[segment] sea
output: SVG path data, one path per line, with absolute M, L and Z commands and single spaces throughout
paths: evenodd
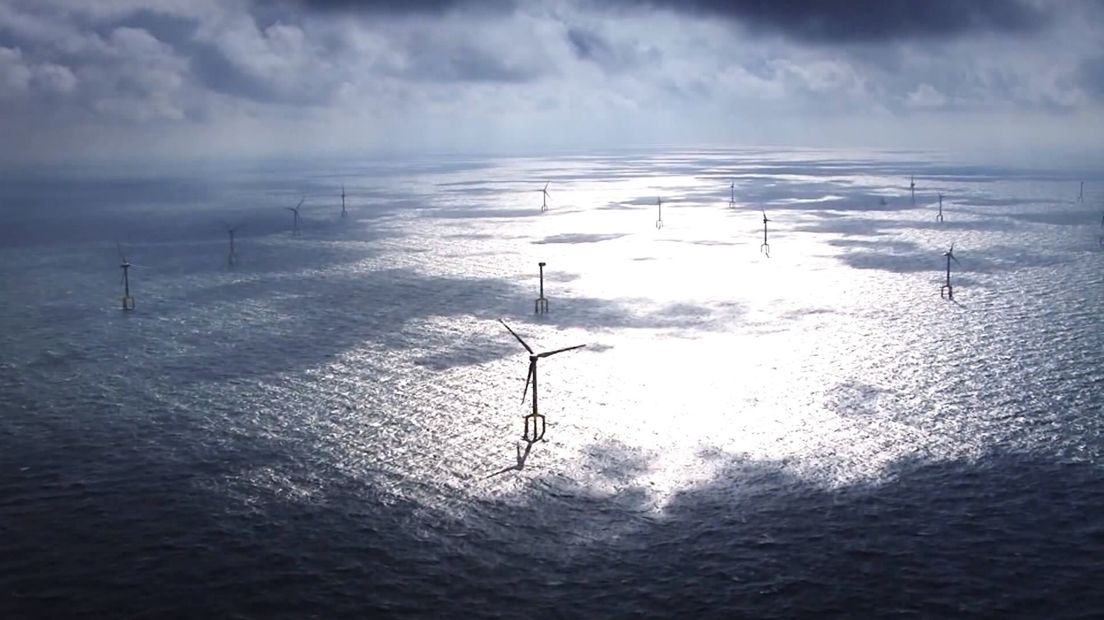
M 658 149 L 541 156 L 436 156 L 125 166 L 93 163 L 0 171 L 0 616 L 4 618 L 868 618 L 1101 618 L 1104 601 L 1104 169 L 986 163 L 927 150 Z M 506 325 L 537 353 L 585 345 L 538 360 L 543 439 L 524 440 L 524 416 L 532 411 L 528 353 Z M 124 260 L 134 309 L 122 309 Z M 533 312 L 542 285 L 549 312 Z

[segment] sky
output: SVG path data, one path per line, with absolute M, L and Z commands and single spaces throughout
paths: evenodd
M 1104 132 L 1104 0 L 413 0 L 389 2 L 344 0 L 0 0 L 0 161 L 49 163 L 91 160 L 154 160 L 382 155 L 417 153 L 541 153 L 661 146 L 783 146 L 959 149 L 1080 152 L 1098 147 Z

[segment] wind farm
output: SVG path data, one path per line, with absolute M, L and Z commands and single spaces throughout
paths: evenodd
M 966 168 L 956 175 L 924 174 L 955 206 L 937 223 L 938 194 L 911 204 L 899 180 L 932 165 L 893 153 L 792 155 L 765 173 L 770 151 L 691 151 L 588 159 L 585 172 L 571 159 L 493 159 L 457 172 L 446 159 L 439 172 L 315 168 L 293 176 L 282 168 L 259 187 L 255 173 L 205 190 L 213 204 L 193 212 L 173 206 L 181 182 L 165 182 L 166 198 L 146 208 L 106 206 L 102 227 L 42 219 L 36 252 L 25 252 L 11 230 L 4 251 L 11 303 L 5 312 L 7 367 L 17 369 L 43 418 L 13 414 L 26 429 L 65 429 L 62 420 L 80 420 L 79 440 L 145 455 L 147 468 L 116 471 L 110 459 L 82 463 L 82 476 L 130 481 L 204 470 L 205 515 L 256 515 L 251 505 L 314 516 L 337 507 L 378 529 L 381 516 L 362 516 L 378 492 L 437 515 L 485 513 L 501 524 L 513 521 L 510 505 L 552 520 L 559 534 L 603 504 L 613 531 L 636 518 L 658 519 L 737 489 L 767 496 L 791 487 L 800 497 L 823 488 L 868 489 L 899 476 L 893 465 L 927 453 L 950 465 L 938 477 L 966 475 L 979 444 L 1018 441 L 1084 451 L 1084 435 L 1032 424 L 1040 380 L 1055 381 L 1076 428 L 1093 428 L 1092 371 L 1060 381 L 1021 359 L 1051 359 L 1052 369 L 1095 355 L 1101 215 L 1070 199 L 1068 179 L 1046 172 Z M 307 198 L 333 192 L 334 176 L 352 187 L 380 187 L 370 216 L 302 218 Z M 511 180 L 526 165 L 563 181 L 565 208 L 541 214 Z M 654 202 L 657 222 L 670 195 L 678 196 L 677 223 L 656 234 L 639 225 Z M 146 537 L 191 544 L 154 518 L 133 526 Z M 149 500 L 116 487 L 119 510 L 148 515 Z M 802 511 L 756 524 L 785 539 L 773 520 L 802 528 Z M 432 549 L 448 540 L 441 529 L 425 532 L 434 545 L 389 543 L 391 549 Z M 853 514 L 827 517 L 842 527 L 861 527 L 868 514 L 856 506 Z M 118 323 L 120 299 L 103 294 L 107 284 L 121 288 L 127 325 Z M 125 236 L 126 244 L 85 237 L 98 229 Z M 692 544 L 646 526 L 646 539 Z M 724 201 L 717 186 L 732 177 L 742 181 Z M 945 485 L 935 484 L 918 496 L 947 498 Z M 519 350 L 527 357 L 524 380 L 515 366 Z M 342 537 L 356 537 L 357 527 L 335 524 Z M 232 268 L 211 269 L 215 252 Z M 215 216 L 228 236 L 212 235 Z M 1055 342 L 1055 324 L 1072 335 Z M 217 570 L 219 559 L 194 564 Z
M 0 620 L 30 618 L 689 618 L 1104 618 L 1104 214 L 1104 3 L 1033 0 L 688 1 L 482 0 L 360 1 L 0 0 L 0 290 Z

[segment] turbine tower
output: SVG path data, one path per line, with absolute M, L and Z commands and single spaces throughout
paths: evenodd
M 532 412 L 524 417 L 524 428 L 522 438 L 530 443 L 543 439 L 546 428 L 545 418 L 538 411 L 538 391 L 537 362 L 541 359 L 563 352 L 581 348 L 587 345 L 577 345 L 537 354 L 533 351 L 529 345 L 500 318 L 500 321 L 506 328 L 521 344 L 529 354 L 529 367 L 522 402 L 524 403 L 530 383 L 533 387 L 532 404 Z
M 763 242 L 760 247 L 761 253 L 765 254 L 767 258 L 770 258 L 770 247 L 768 241 L 768 222 L 770 221 L 765 214 L 765 210 L 761 209 L 762 213 L 763 229 Z
M 345 187 L 342 183 L 341 201 L 342 200 L 341 207 L 342 205 L 341 217 L 343 218 L 347 216 L 346 203 L 345 199 L 346 199 Z
M 658 218 L 655 224 L 657 229 L 662 229 L 664 224 L 662 218 L 662 201 L 660 197 L 657 197 Z
M 127 312 L 135 310 L 135 303 L 130 294 L 129 285 L 129 269 L 134 266 L 127 259 L 121 248 L 121 246 L 117 241 L 117 250 L 121 261 L 120 266 L 122 270 L 122 283 L 124 287 L 124 295 L 122 298 L 122 309 Z
M 939 196 L 939 208 L 937 216 L 937 222 L 944 222 L 943 209 L 943 194 L 939 192 L 938 198 Z
M 914 176 L 910 176 L 910 182 L 911 202 L 915 205 L 915 181 Z
M 730 181 L 730 197 L 729 208 L 735 208 L 734 191 L 734 181 Z
M 229 249 L 227 258 L 229 267 L 233 267 L 237 265 L 238 259 L 235 248 L 235 236 L 237 231 L 241 226 L 239 225 L 235 226 L 231 226 L 227 224 L 226 228 L 229 238 Z
M 548 312 L 548 302 L 544 295 L 543 276 L 543 269 L 546 264 L 544 261 L 538 263 L 540 272 L 540 295 L 535 301 L 534 310 L 536 314 L 544 314 Z

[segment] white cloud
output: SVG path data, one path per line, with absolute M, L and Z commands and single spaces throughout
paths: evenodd
M 947 102 L 947 97 L 945 96 L 929 84 L 924 83 L 919 85 L 916 89 L 909 93 L 906 99 L 908 104 L 913 107 L 920 108 L 936 108 L 944 106 Z

